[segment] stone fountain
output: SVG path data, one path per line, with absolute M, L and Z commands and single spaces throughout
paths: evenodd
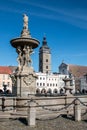
M 65 94 L 68 96 L 72 95 L 71 92 L 73 89 L 72 85 L 71 87 L 72 78 L 69 77 L 68 79 L 66 75 L 65 78 L 63 80 L 65 84 L 64 90 L 65 88 Z
M 37 48 L 39 44 L 39 41 L 31 37 L 28 27 L 28 17 L 25 13 L 23 16 L 23 29 L 21 33 L 21 36 L 18 38 L 13 39 L 10 41 L 11 45 L 15 48 L 17 53 L 18 53 L 17 62 L 18 60 L 18 65 L 17 69 L 13 75 L 11 76 L 14 84 L 13 87 L 13 94 L 14 94 L 18 97 L 28 97 L 30 95 L 35 95 L 35 93 L 36 87 L 35 89 L 36 83 L 37 75 L 36 75 L 32 66 L 32 63 L 31 56 L 33 52 L 33 49 Z

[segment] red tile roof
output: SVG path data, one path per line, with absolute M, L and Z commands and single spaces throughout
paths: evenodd
M 11 74 L 12 73 L 12 69 L 11 71 L 10 67 L 6 66 L 0 66 L 0 74 Z
M 77 65 L 68 64 L 69 66 L 69 71 L 76 77 L 81 77 L 86 74 L 87 74 L 87 66 L 83 66 Z

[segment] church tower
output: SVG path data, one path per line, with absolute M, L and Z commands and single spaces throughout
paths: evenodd
M 47 44 L 46 37 L 43 37 L 42 45 L 39 50 L 39 72 L 46 73 L 51 73 L 51 53 L 50 49 Z

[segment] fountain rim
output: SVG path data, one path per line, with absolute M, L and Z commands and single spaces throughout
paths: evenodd
M 15 38 L 10 41 L 11 45 L 15 48 L 17 48 L 17 46 L 22 46 L 27 45 L 32 46 L 33 49 L 38 47 L 40 43 L 37 39 L 33 38 L 25 37 L 17 37 L 19 38 Z

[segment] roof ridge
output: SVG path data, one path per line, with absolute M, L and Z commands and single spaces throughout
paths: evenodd
M 67 64 L 70 66 L 78 66 L 83 67 L 87 67 L 87 66 L 81 65 L 71 64 Z

